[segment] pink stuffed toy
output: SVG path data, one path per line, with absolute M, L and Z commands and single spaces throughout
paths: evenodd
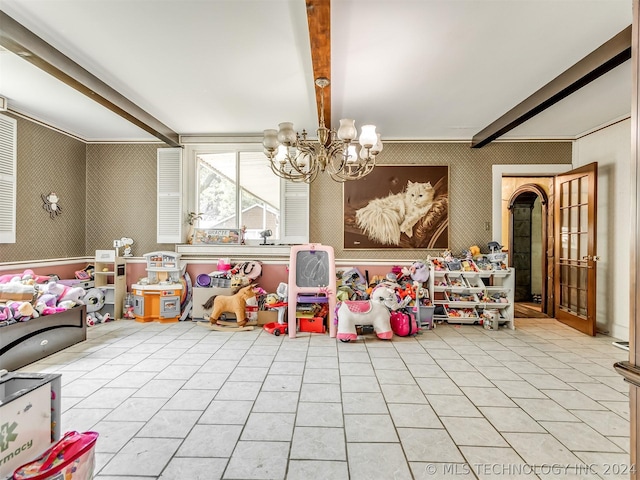
M 11 281 L 15 278 L 20 279 L 20 276 L 16 274 L 5 274 L 0 276 L 0 284 L 2 284 L 7 283 Z
M 0 275 L 0 284 L 18 280 L 19 281 L 25 281 L 32 280 L 36 283 L 45 283 L 50 280 L 50 276 L 46 276 L 36 275 L 31 269 L 27 269 L 21 274 L 15 273 Z
M 0 307 L 0 321 L 7 321 L 12 319 L 13 318 L 13 314 L 10 308 L 5 306 L 6 307 Z
M 44 276 L 35 274 L 32 269 L 26 269 L 23 273 L 21 277 L 22 281 L 33 280 L 39 284 L 48 282 L 51 278 L 48 276 Z

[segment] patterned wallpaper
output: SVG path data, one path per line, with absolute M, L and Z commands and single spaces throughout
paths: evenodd
M 161 144 L 92 144 L 87 146 L 87 193 L 86 254 L 91 255 L 98 249 L 113 249 L 113 240 L 128 236 L 134 240 L 132 251 L 134 256 L 157 250 L 175 250 L 174 244 L 156 244 L 156 181 L 157 168 L 156 153 Z
M 377 164 L 428 165 L 449 165 L 450 235 L 450 248 L 455 255 L 475 244 L 483 248 L 492 240 L 492 164 L 571 164 L 572 142 L 511 142 L 496 142 L 479 149 L 473 149 L 466 143 L 387 143 L 377 160 Z M 433 251 L 410 249 L 388 250 L 343 250 L 343 186 L 325 177 L 314 183 L 311 188 L 310 227 L 311 241 L 334 246 L 336 258 L 387 260 L 404 260 L 421 259 Z
M 16 244 L 0 244 L 0 262 L 22 261 L 85 256 L 85 204 L 87 200 L 85 178 L 86 144 L 82 142 L 30 121 L 8 114 L 17 120 L 17 193 Z M 47 195 L 54 191 L 60 199 L 61 215 L 52 218 L 43 208 L 42 194 Z
M 134 239 L 133 254 L 137 256 L 149 251 L 174 249 L 174 244 L 156 244 L 156 151 L 160 144 L 86 144 L 26 120 L 18 119 L 18 243 L 10 245 L 0 243 L 0 262 L 91 255 L 98 249 L 111 249 L 114 240 L 126 236 Z M 492 164 L 571 164 L 571 142 L 522 142 L 506 143 L 496 142 L 479 149 L 472 149 L 465 143 L 387 143 L 377 160 L 381 164 L 449 165 L 450 183 L 450 247 L 455 254 L 473 244 L 486 245 L 491 239 L 492 194 L 491 169 Z M 310 241 L 333 246 L 338 259 L 408 260 L 422 258 L 431 252 L 423 250 L 343 250 L 343 202 L 342 185 L 322 176 L 311 186 L 310 207 Z M 53 221 L 43 209 L 40 194 L 52 191 L 60 195 L 63 214 Z

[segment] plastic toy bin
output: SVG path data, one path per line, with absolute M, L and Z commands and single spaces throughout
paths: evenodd
M 52 443 L 60 438 L 60 414 L 61 374 L 15 373 L 10 373 L 0 378 L 0 428 L 8 439 L 2 454 L 2 463 L 0 463 L 0 479 L 11 478 L 16 468 L 34 459 L 43 453 Z

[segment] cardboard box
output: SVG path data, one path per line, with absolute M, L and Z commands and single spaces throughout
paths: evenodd
M 258 325 L 264 325 L 268 323 L 277 322 L 277 312 L 272 310 L 262 310 L 258 311 Z M 285 319 L 286 321 L 286 316 Z

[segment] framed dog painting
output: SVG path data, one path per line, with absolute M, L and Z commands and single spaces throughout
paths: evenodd
M 409 248 L 440 249 L 449 247 L 449 179 L 448 166 L 389 165 L 376 167 L 371 173 L 361 180 L 344 183 L 344 249 L 395 249 Z

